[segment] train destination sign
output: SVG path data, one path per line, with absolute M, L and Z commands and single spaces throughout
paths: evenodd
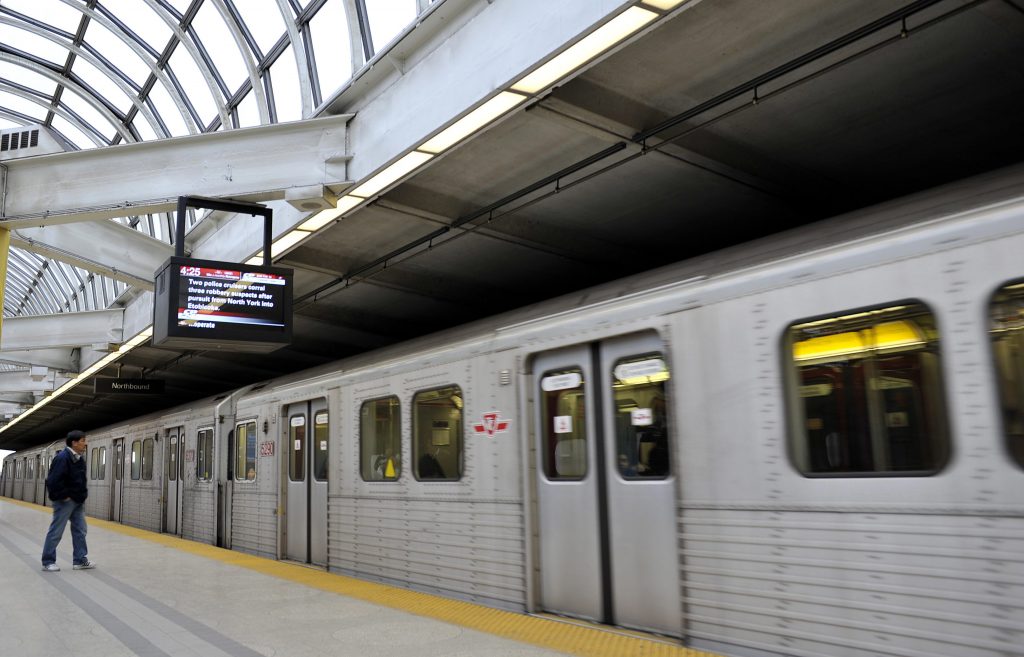
M 161 379 L 137 379 L 102 377 L 95 377 L 94 382 L 94 393 L 119 394 L 162 394 L 165 389 L 165 381 Z
M 290 344 L 292 333 L 292 270 L 284 268 L 192 259 L 174 256 L 157 272 L 153 345 L 195 349 L 222 349 L 234 351 L 267 352 Z

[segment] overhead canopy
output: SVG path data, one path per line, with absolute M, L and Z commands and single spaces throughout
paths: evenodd
M 0 7 L 0 126 L 4 127 L 5 224 L 13 240 L 4 307 L 5 318 L 119 309 L 121 335 L 97 342 L 94 327 L 82 326 L 78 348 L 52 341 L 5 343 L 1 355 L 14 373 L 47 366 L 56 387 L 108 356 L 150 322 L 153 265 L 172 252 L 171 198 L 178 193 L 261 201 L 274 208 L 274 263 L 296 269 L 296 327 L 293 347 L 260 357 L 139 347 L 94 373 L 166 378 L 166 396 L 128 401 L 94 394 L 86 381 L 0 433 L 0 447 L 34 444 L 74 425 L 86 428 L 388 344 L 1015 163 L 1024 151 L 1019 109 L 1024 101 L 1024 6 L 1009 0 L 871 0 L 855 3 L 672 2 L 668 1 L 517 0 L 513 2 L 324 0 L 142 0 L 127 14 L 124 3 L 70 0 L 4 2 Z M 263 248 L 249 216 L 190 216 L 185 248 L 195 257 L 242 262 Z M 631 20 L 623 35 L 576 66 L 535 87 L 530 83 L 569 54 Z M 46 393 L 34 382 L 12 392 L 11 419 Z M 464 141 L 441 137 L 483 115 Z

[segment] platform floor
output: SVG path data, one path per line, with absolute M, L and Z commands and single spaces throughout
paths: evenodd
M 458 657 L 553 657 L 557 655 L 703 657 L 715 656 L 644 636 L 508 612 L 328 573 L 321 570 L 264 559 L 90 518 L 88 542 L 95 570 L 75 571 L 71 568 L 71 537 L 68 529 L 58 551 L 59 573 L 43 573 L 40 562 L 41 545 L 50 519 L 50 509 L 0 497 L 0 654 L 21 657 L 384 657 L 433 656 Z

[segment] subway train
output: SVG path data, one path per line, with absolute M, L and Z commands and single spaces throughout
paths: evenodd
M 405 343 L 89 432 L 89 515 L 275 559 L 300 562 L 343 574 L 526 613 L 542 613 L 658 633 L 698 648 L 735 656 L 1024 656 L 1024 167 L 1014 167 L 728 249 Z M 43 504 L 46 466 L 62 442 L 14 453 L 4 460 L 2 495 Z

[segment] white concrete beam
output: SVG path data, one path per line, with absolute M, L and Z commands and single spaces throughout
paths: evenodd
M 633 3 L 619 0 L 517 0 L 513 2 L 489 3 L 454 33 L 440 31 L 416 51 L 391 53 L 393 57 L 402 57 L 401 73 L 396 70 L 372 88 L 361 87 L 358 82 L 332 102 L 332 106 L 358 112 L 348 128 L 353 156 L 349 172 L 352 180 L 358 181 L 400 155 L 412 145 L 420 143 L 500 89 L 507 87 L 559 51 Z
M 27 366 L 41 366 L 57 370 L 78 372 L 78 360 L 72 348 L 55 348 L 53 349 L 9 350 L 0 350 L 0 361 Z M 5 324 L 9 321 L 5 319 Z
M 122 333 L 124 311 L 120 309 L 5 318 L 0 343 L 0 359 L 4 358 L 4 352 L 32 349 L 44 349 L 58 347 L 72 347 L 102 343 L 121 343 L 123 338 Z
M 153 289 L 154 275 L 159 266 L 174 254 L 174 247 L 129 227 L 110 221 L 99 221 L 79 224 L 18 229 L 10 232 L 12 245 L 134 286 L 149 290 Z
M 35 380 L 27 371 L 19 372 L 4 372 L 0 373 L 0 394 L 7 393 L 17 393 L 46 392 L 54 389 L 54 377 L 50 376 L 41 380 Z
M 192 195 L 241 200 L 263 201 L 284 198 L 286 190 L 298 187 L 344 184 L 347 179 L 346 125 L 351 115 L 329 117 L 153 141 L 7 161 L 9 171 L 5 213 L 0 219 L 0 226 L 12 229 L 175 210 L 177 196 Z

